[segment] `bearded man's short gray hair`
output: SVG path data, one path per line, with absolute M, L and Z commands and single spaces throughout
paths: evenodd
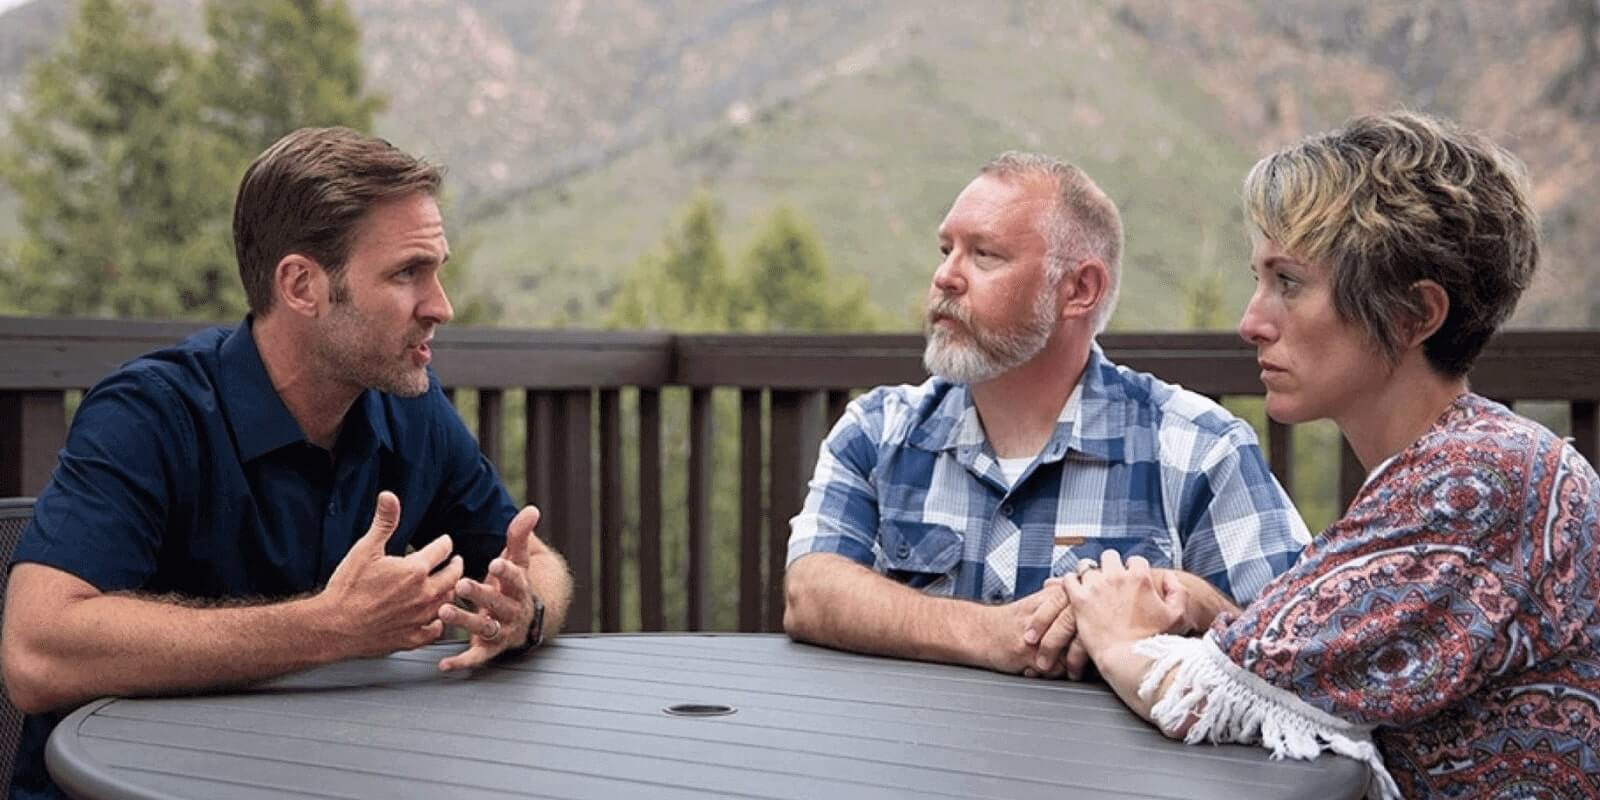
M 1123 227 L 1118 208 L 1081 168 L 1056 158 L 1036 153 L 1009 151 L 994 158 L 981 169 L 980 174 L 1006 178 L 1039 178 L 1051 180 L 1055 187 L 1055 201 L 1048 219 L 1043 221 L 1043 233 L 1047 242 L 1046 263 L 1048 286 L 1057 288 L 1073 266 L 1088 258 L 1098 259 L 1105 265 L 1108 277 L 1106 291 L 1095 311 L 1093 319 L 1095 333 L 1103 331 L 1115 311 L 1120 285 L 1120 261 L 1124 240 Z

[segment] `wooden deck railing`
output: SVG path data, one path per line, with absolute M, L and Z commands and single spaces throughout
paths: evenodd
M 915 335 L 689 335 L 446 328 L 435 339 L 435 368 L 442 382 L 476 398 L 471 423 L 487 456 L 506 471 L 522 473 L 527 497 L 545 512 L 539 531 L 567 556 L 579 584 L 569 627 L 575 630 L 706 628 L 710 594 L 716 590 L 710 572 L 714 493 L 738 492 L 737 536 L 738 558 L 737 627 L 743 631 L 781 628 L 781 579 L 789 519 L 800 507 L 819 441 L 857 388 L 921 380 L 922 338 Z M 165 345 L 200 327 L 192 323 L 0 318 L 0 496 L 36 493 L 46 482 L 66 432 L 66 393 L 86 388 L 130 358 Z M 1600 435 L 1600 331 L 1521 331 L 1502 334 L 1482 357 L 1471 378 L 1476 391 L 1503 401 L 1556 401 L 1566 406 L 1569 430 L 1579 450 L 1594 464 Z M 1214 397 L 1261 396 L 1254 351 L 1229 333 L 1136 333 L 1106 335 L 1100 340 L 1112 359 Z M 680 622 L 663 617 L 666 573 L 663 549 L 665 446 L 684 446 L 686 567 L 681 572 L 684 612 Z M 737 393 L 737 486 L 716 484 L 714 396 Z M 1271 467 L 1294 495 L 1291 428 L 1269 422 L 1263 436 Z M 1352 496 L 1363 474 L 1346 446 L 1340 456 L 1340 499 Z M 637 596 L 638 620 L 623 618 L 625 589 Z M 687 403 L 663 404 L 667 392 L 687 394 Z M 666 406 L 684 406 L 683 418 L 667 418 Z M 524 412 L 518 421 L 507 412 L 519 400 Z M 526 434 L 508 443 L 507 431 L 516 426 Z M 625 530 L 635 552 L 625 557 Z M 631 561 L 638 574 L 622 574 Z

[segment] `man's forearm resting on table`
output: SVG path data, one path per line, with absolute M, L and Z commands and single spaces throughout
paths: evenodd
M 982 638 L 979 618 L 986 607 L 970 602 L 929 596 L 896 582 L 842 556 L 818 552 L 799 558 L 786 570 L 784 629 L 797 640 L 865 653 L 988 667 L 988 661 L 976 643 Z
M 101 593 L 83 580 L 48 567 L 27 563 L 16 566 L 11 576 L 2 646 L 6 687 L 15 705 L 28 714 L 68 707 L 96 698 L 213 688 L 251 682 L 358 655 L 362 640 L 354 634 L 361 621 L 349 618 L 324 595 L 307 596 L 269 604 L 208 607 L 149 596 Z M 428 639 L 428 632 L 418 628 L 417 645 Z

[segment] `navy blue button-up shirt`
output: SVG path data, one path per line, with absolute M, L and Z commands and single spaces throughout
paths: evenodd
M 213 328 L 125 365 L 86 394 L 75 416 L 56 471 L 38 499 L 32 522 L 16 550 L 13 563 L 35 562 L 71 573 L 105 592 L 129 590 L 204 598 L 241 597 L 280 598 L 312 591 L 325 584 L 354 541 L 368 529 L 380 489 L 393 491 L 401 501 L 402 517 L 387 550 L 395 556 L 449 532 L 466 560 L 469 574 L 480 574 L 499 549 L 516 506 L 435 380 L 423 396 L 407 399 L 368 390 L 350 408 L 332 453 L 310 443 L 270 383 L 246 320 L 238 329 Z M 58 714 L 28 717 L 16 763 L 13 797 L 59 797 L 44 770 L 43 749 Z

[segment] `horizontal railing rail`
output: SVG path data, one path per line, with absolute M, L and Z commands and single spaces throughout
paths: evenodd
M 655 332 L 612 332 L 445 328 L 435 338 L 435 373 L 464 406 L 486 456 L 505 472 L 519 472 L 526 496 L 545 512 L 540 530 L 567 557 L 579 584 L 569 627 L 575 630 L 708 628 L 716 599 L 734 593 L 740 630 L 780 629 L 783 604 L 781 585 L 789 518 L 800 509 L 818 445 L 855 391 L 882 384 L 920 382 L 923 338 L 914 334 L 806 335 L 685 335 Z M 0 496 L 36 494 L 45 485 L 65 437 L 70 393 L 85 390 L 120 364 L 204 327 L 199 323 L 0 317 Z M 1470 376 L 1475 391 L 1504 402 L 1543 401 L 1562 404 L 1575 446 L 1594 464 L 1600 439 L 1600 331 L 1510 331 L 1493 341 Z M 1100 342 L 1113 360 L 1218 399 L 1262 396 L 1254 349 L 1229 333 L 1107 333 Z M 1271 468 L 1296 499 L 1293 427 L 1268 421 L 1262 434 Z M 716 541 L 737 546 L 737 588 L 714 585 L 711 566 Z M 735 464 L 717 464 L 718 396 L 737 433 Z M 1347 446 L 1339 454 L 1339 503 L 1354 495 L 1364 474 Z M 738 501 L 731 531 L 715 530 L 719 496 L 736 491 Z M 682 506 L 669 508 L 667 482 L 681 478 Z M 681 616 L 666 618 L 668 595 L 681 596 Z M 663 540 L 668 527 L 684 531 L 670 554 Z M 637 606 L 637 618 L 624 619 L 624 606 Z

